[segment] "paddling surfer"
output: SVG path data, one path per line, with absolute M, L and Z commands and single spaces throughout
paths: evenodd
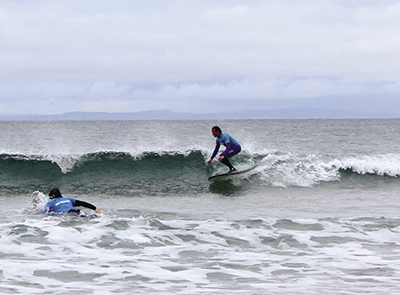
M 102 213 L 103 211 L 95 206 L 89 203 L 71 198 L 66 198 L 62 196 L 60 191 L 58 188 L 54 188 L 49 192 L 50 200 L 46 204 L 44 209 L 44 213 L 70 213 L 79 214 L 80 210 L 76 208 L 80 206 L 94 210 L 97 213 Z

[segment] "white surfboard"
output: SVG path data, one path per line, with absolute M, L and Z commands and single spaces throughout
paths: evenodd
M 221 180 L 228 179 L 235 176 L 249 172 L 257 167 L 257 165 L 255 165 L 250 167 L 239 169 L 237 171 L 225 173 L 220 174 L 216 174 L 208 178 L 208 180 L 213 181 L 217 180 Z

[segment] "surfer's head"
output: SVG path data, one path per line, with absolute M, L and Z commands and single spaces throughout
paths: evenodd
M 214 126 L 212 129 L 212 133 L 214 137 L 219 137 L 219 136 L 222 132 L 219 126 Z
M 50 199 L 55 198 L 61 198 L 62 196 L 59 189 L 57 188 L 53 188 L 50 192 L 49 194 L 50 198 Z

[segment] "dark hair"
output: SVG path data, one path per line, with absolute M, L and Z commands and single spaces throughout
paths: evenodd
M 217 132 L 222 133 L 222 132 L 219 126 L 215 126 L 211 129 Z
M 49 195 L 51 199 L 54 198 L 61 198 L 62 196 L 60 190 L 58 188 L 54 188 L 50 191 Z

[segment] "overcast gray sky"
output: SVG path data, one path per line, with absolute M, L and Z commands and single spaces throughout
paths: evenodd
M 400 24 L 400 1 L 388 0 L 250 0 L 243 1 L 227 0 L 148 0 L 144 1 L 126 0 L 101 0 L 14 1 L 0 0 L 0 114 L 54 114 L 77 111 L 131 112 L 162 109 L 201 113 L 246 110 L 258 108 L 285 108 L 314 106 L 370 112 L 376 111 L 400 113 Z

